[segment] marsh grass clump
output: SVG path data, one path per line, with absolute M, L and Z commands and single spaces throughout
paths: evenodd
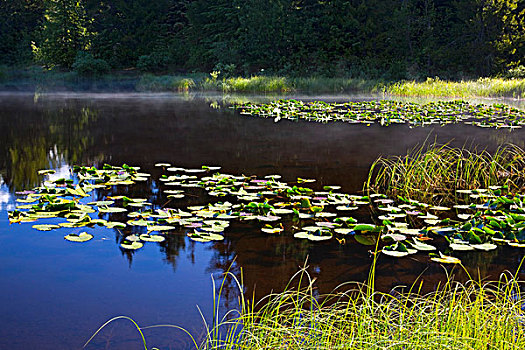
M 525 345 L 525 330 L 522 325 L 522 296 L 516 280 L 502 281 L 492 284 L 471 282 L 464 284 L 449 281 L 430 294 L 422 295 L 416 291 L 383 293 L 375 291 L 368 285 L 357 285 L 348 291 L 318 297 L 312 280 L 304 289 L 289 289 L 281 293 L 270 295 L 254 307 L 245 307 L 238 318 L 225 322 L 230 327 L 229 332 L 221 337 L 211 338 L 204 344 L 203 349 L 490 349 L 522 349 Z
M 437 78 L 428 78 L 425 82 L 409 81 L 403 81 L 388 85 L 384 90 L 387 93 L 395 95 L 408 96 L 424 96 L 447 97 L 509 97 L 520 98 L 525 95 L 525 79 L 521 78 L 514 79 L 492 78 L 482 78 L 475 80 L 462 81 L 458 82 L 441 80 Z
M 119 316 L 107 322 L 89 339 L 88 343 L 110 322 L 123 318 L 133 322 L 141 336 L 144 348 L 148 349 L 144 332 L 151 328 L 170 327 L 180 329 L 189 336 L 195 349 L 209 350 L 224 349 L 426 349 L 525 349 L 525 329 L 523 325 L 523 299 L 521 281 L 504 274 L 498 282 L 486 283 L 471 281 L 463 284 L 449 280 L 429 294 L 421 294 L 422 283 L 416 283 L 410 288 L 395 290 L 385 293 L 374 290 L 373 278 L 366 284 L 353 283 L 339 286 L 337 290 L 327 295 L 319 295 L 314 282 L 305 270 L 300 270 L 283 292 L 268 295 L 257 303 L 253 299 L 248 300 L 240 293 L 240 308 L 220 316 L 218 307 L 222 289 L 214 296 L 213 325 L 207 325 L 203 339 L 198 340 L 185 330 L 174 325 L 161 325 L 142 327 L 126 316 Z
M 384 193 L 394 198 L 399 196 L 429 203 L 454 203 L 457 199 L 457 190 L 466 190 L 483 189 L 493 186 L 508 186 L 511 191 L 521 189 L 525 184 L 525 152 L 517 146 L 511 145 L 500 147 L 492 154 L 485 150 L 479 152 L 475 149 L 455 148 L 445 145 L 432 144 L 428 146 L 422 146 L 409 151 L 407 155 L 390 158 L 380 157 L 372 164 L 365 187 L 367 191 Z
M 355 78 L 339 78 L 317 77 L 309 77 L 305 78 L 296 78 L 292 80 L 296 91 L 311 92 L 318 92 L 345 93 L 351 92 L 370 93 L 382 92 L 382 82 L 378 80 L 371 80 Z
M 235 77 L 219 79 L 218 76 L 218 72 L 212 72 L 211 77 L 202 81 L 200 85 L 201 90 L 213 90 L 225 92 L 288 92 L 294 90 L 291 84 L 285 77 L 271 76 L 253 76 L 248 78 L 240 77 Z

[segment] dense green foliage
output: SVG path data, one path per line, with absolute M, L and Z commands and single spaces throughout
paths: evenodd
M 137 67 L 144 71 L 218 71 L 229 74 L 271 74 L 309 76 L 315 75 L 396 79 L 418 79 L 436 75 L 456 79 L 466 77 L 503 74 L 524 64 L 525 50 L 525 8 L 523 0 L 490 1 L 486 0 L 413 0 L 397 1 L 375 0 L 364 1 L 274 0 L 267 1 L 245 0 L 154 0 L 0 0 L 0 64 L 27 64 L 34 60 L 52 66 L 72 67 L 78 51 L 88 51 L 97 59 L 105 60 L 114 70 Z

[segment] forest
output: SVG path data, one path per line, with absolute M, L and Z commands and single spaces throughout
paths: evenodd
M 331 1 L 307 0 L 0 0 L 0 65 L 7 67 L 23 67 L 39 65 L 52 69 L 100 72 L 133 70 L 156 73 L 183 73 L 219 71 L 224 75 L 249 76 L 255 74 L 268 74 L 301 77 L 312 76 L 400 79 L 423 79 L 437 76 L 447 79 L 458 79 L 506 75 L 525 64 L 525 0 L 335 0 Z

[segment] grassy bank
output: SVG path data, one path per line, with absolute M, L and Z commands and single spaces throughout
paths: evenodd
M 142 91 L 188 91 L 192 90 L 203 91 L 212 91 L 245 93 L 262 92 L 276 92 L 280 93 L 291 92 L 301 92 L 344 93 L 359 92 L 363 93 L 380 92 L 382 86 L 379 81 L 348 78 L 330 78 L 320 77 L 298 78 L 291 78 L 276 76 L 253 76 L 248 78 L 240 77 L 236 77 L 219 79 L 215 77 L 204 77 L 172 76 L 168 75 L 158 76 L 148 74 L 142 76 L 137 85 L 137 90 Z
M 493 283 L 480 283 L 473 281 L 463 284 L 448 281 L 431 293 L 424 296 L 418 293 L 419 284 L 414 285 L 412 289 L 381 293 L 373 290 L 373 281 L 368 285 L 353 283 L 338 288 L 346 291 L 320 296 L 316 295 L 314 283 L 303 270 L 295 276 L 297 288 L 288 287 L 284 292 L 270 295 L 256 304 L 241 297 L 241 309 L 234 315 L 231 311 L 223 319 L 216 313 L 214 325 L 210 325 L 202 342 L 192 338 L 195 349 L 415 349 L 525 349 L 525 329 L 523 325 L 523 297 L 520 291 L 520 284 L 514 279 L 503 276 L 500 281 Z M 181 327 L 166 325 L 142 327 L 134 323 L 141 335 L 146 350 L 148 346 L 143 332 L 150 328 L 163 327 L 174 327 L 182 331 Z
M 525 79 L 482 78 L 475 80 L 456 82 L 430 78 L 423 82 L 409 81 L 393 82 L 376 79 L 362 79 L 343 77 L 323 77 L 319 76 L 305 77 L 262 76 L 239 77 L 221 77 L 219 72 L 207 73 L 172 74 L 158 75 L 132 70 L 115 72 L 98 76 L 83 76 L 71 71 L 45 70 L 40 67 L 33 67 L 18 69 L 0 66 L 0 89 L 5 90 L 110 90 L 122 90 L 146 92 L 216 91 L 221 92 L 256 93 L 285 93 L 294 92 L 317 93 L 383 93 L 402 96 L 427 97 L 505 97 L 522 98 L 525 94 Z
M 387 85 L 384 90 L 385 92 L 393 95 L 423 97 L 427 96 L 440 97 L 459 97 L 463 98 L 470 97 L 502 97 L 523 98 L 525 95 L 525 79 L 481 78 L 477 80 L 461 81 L 459 82 L 428 78 L 425 82 L 408 81 L 395 83 Z

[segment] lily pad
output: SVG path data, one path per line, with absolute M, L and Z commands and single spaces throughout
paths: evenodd
M 165 237 L 164 237 L 160 235 L 156 235 L 142 234 L 139 236 L 142 241 L 151 242 L 161 242 L 165 241 Z
M 49 230 L 60 228 L 61 226 L 53 224 L 41 224 L 37 225 L 33 225 L 32 228 L 33 228 L 40 231 L 51 231 Z
M 134 250 L 142 248 L 144 244 L 143 243 L 138 241 L 134 241 L 124 240 L 120 245 L 123 249 Z
M 127 210 L 128 209 L 117 207 L 100 207 L 99 210 L 99 212 L 104 213 L 113 213 L 126 212 Z
M 376 245 L 377 241 L 377 239 L 375 236 L 367 235 L 356 234 L 355 236 L 354 234 L 354 239 L 359 243 L 364 245 L 373 246 L 371 245 Z
M 91 240 L 93 237 L 94 236 L 90 234 L 85 232 L 82 232 L 79 234 L 72 233 L 65 236 L 64 237 L 66 240 L 74 242 L 85 242 Z
M 471 244 L 471 246 L 477 250 L 479 250 L 488 251 L 497 249 L 497 245 L 490 243 L 485 243 L 483 244 Z
M 440 251 L 439 256 L 440 257 L 433 257 L 429 260 L 436 262 L 450 264 L 461 264 L 461 260 L 457 258 L 451 256 L 447 256 L 443 254 Z

